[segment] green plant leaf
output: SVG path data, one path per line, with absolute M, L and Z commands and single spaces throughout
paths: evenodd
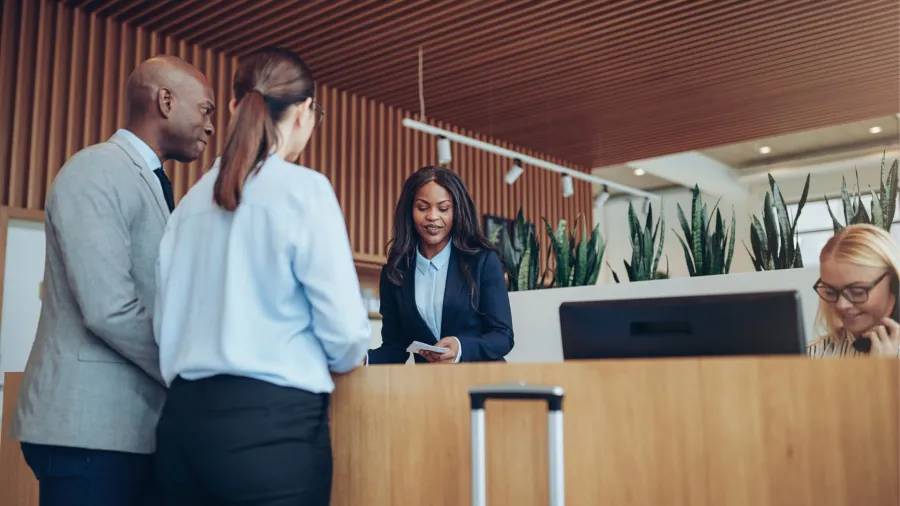
M 845 177 L 842 176 L 841 201 L 842 200 L 844 207 L 844 223 L 851 224 L 851 218 L 857 213 L 853 207 L 853 203 L 847 188 L 846 183 Z
M 779 250 L 779 242 L 780 234 L 777 223 L 772 202 L 767 192 L 764 199 L 763 220 L 764 218 L 765 232 L 768 252 L 774 265 L 779 265 L 780 259 L 785 253 Z
M 727 256 L 725 261 L 725 265 L 723 274 L 727 274 L 731 272 L 730 271 L 734 251 L 736 231 L 736 214 L 733 206 L 732 213 L 732 217 L 730 229 L 730 237 L 728 247 Z
M 691 252 L 694 263 L 694 275 L 701 275 L 705 270 L 704 262 L 705 252 L 704 244 L 706 238 L 704 232 L 706 229 L 705 223 L 706 219 L 698 185 L 694 186 L 692 194 L 692 206 L 691 235 L 689 239 L 691 242 Z
M 691 277 L 695 276 L 695 269 L 694 264 L 692 261 L 690 251 L 684 239 L 676 232 L 676 236 L 678 239 L 683 249 L 685 259 L 688 269 L 689 274 Z
M 832 220 L 833 224 L 834 233 L 838 233 L 837 232 L 844 227 L 840 223 L 836 218 L 830 206 L 827 196 L 824 199 L 826 203 L 826 207 Z
M 661 204 L 659 219 L 657 222 L 656 231 L 653 235 L 655 241 L 658 233 L 657 232 L 661 230 L 664 232 L 658 236 L 657 251 L 653 259 L 651 270 L 651 279 L 655 278 L 659 263 L 660 258 L 661 258 L 664 245 L 665 215 Z
M 898 159 L 895 159 L 889 170 L 887 188 L 887 199 L 882 199 L 885 207 L 885 230 L 890 231 L 896 211 L 896 207 L 898 199 L 898 190 L 900 190 L 900 175 L 898 175 Z

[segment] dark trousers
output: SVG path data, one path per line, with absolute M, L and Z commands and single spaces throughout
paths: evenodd
M 176 379 L 169 392 L 157 430 L 156 470 L 165 506 L 227 505 L 232 506 L 327 506 L 330 501 L 332 474 L 332 458 L 329 429 L 328 408 L 329 396 L 278 386 L 253 379 L 231 376 L 218 376 L 195 381 Z
M 39 506 L 113 506 L 154 505 L 159 503 L 152 494 L 153 479 L 152 474 L 153 457 L 148 455 L 33 444 L 22 442 L 21 449 L 24 457 L 39 483 Z

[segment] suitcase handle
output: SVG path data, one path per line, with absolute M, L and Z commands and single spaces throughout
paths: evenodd
M 474 387 L 469 390 L 471 405 L 471 410 L 484 409 L 484 402 L 489 399 L 530 400 L 542 400 L 548 402 L 548 411 L 561 411 L 564 394 L 563 388 L 558 386 L 550 386 L 528 385 L 523 382 L 514 382 L 512 383 Z
M 469 390 L 471 406 L 472 506 L 485 506 L 486 500 L 485 418 L 484 404 L 489 399 L 524 400 L 535 400 L 547 402 L 548 410 L 549 502 L 551 506 L 563 506 L 565 502 L 565 493 L 563 439 L 563 420 L 562 403 L 564 396 L 564 388 L 557 386 L 548 386 L 528 385 L 523 382 L 474 387 Z

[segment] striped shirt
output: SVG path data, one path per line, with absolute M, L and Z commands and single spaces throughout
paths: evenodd
M 867 356 L 868 352 L 859 351 L 853 347 L 854 338 L 846 334 L 838 337 L 825 336 L 811 343 L 807 347 L 807 354 L 809 358 L 844 357 Z

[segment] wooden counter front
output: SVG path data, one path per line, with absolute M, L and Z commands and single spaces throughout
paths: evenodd
M 574 362 L 539 364 L 462 364 L 451 366 L 373 366 L 339 378 L 333 404 L 332 433 L 335 456 L 333 506 L 400 505 L 458 506 L 470 504 L 469 386 L 520 380 L 564 386 L 566 495 L 569 506 L 755 506 L 898 505 L 900 361 L 876 359 L 811 360 L 795 357 Z M 488 505 L 542 506 L 547 504 L 547 408 L 525 402 L 488 403 L 486 408 Z
M 853 359 L 812 361 L 801 357 L 794 358 L 568 362 L 548 364 L 462 364 L 451 366 L 373 366 L 338 378 L 332 408 L 335 506 L 469 505 L 469 409 L 467 391 L 470 386 L 519 380 L 565 387 L 565 453 L 567 504 L 626 506 L 760 506 L 897 505 L 900 492 L 900 362 L 895 360 Z M 521 402 L 487 403 L 488 499 L 489 505 L 546 505 L 546 411 L 543 406 Z M 0 506 L 36 506 L 34 484 L 15 443 L 4 437 L 0 452 Z M 8 425 L 18 375 L 7 375 L 4 425 Z

